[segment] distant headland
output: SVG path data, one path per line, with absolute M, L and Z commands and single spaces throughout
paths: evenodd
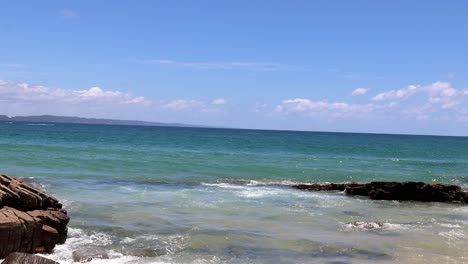
M 187 124 L 179 123 L 170 123 L 154 122 L 131 120 L 118 120 L 114 119 L 92 118 L 88 118 L 69 116 L 40 115 L 36 116 L 16 116 L 12 117 L 4 115 L 0 115 L 0 122 L 20 122 L 43 123 L 58 123 L 81 124 L 90 124 L 113 125 L 124 125 L 147 126 L 157 126 L 180 127 L 203 127 L 208 128 L 208 126 Z

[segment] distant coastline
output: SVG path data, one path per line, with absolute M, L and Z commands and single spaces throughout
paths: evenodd
M 209 128 L 209 126 L 198 125 L 178 123 L 149 122 L 148 121 L 128 120 L 108 119 L 98 118 L 89 118 L 70 116 L 39 115 L 37 116 L 15 116 L 11 117 L 4 115 L 0 115 L 0 122 L 20 122 L 43 123 L 57 123 L 80 124 L 85 124 L 108 125 L 118 125 L 141 126 L 158 126 L 181 127 L 190 127 Z
M 300 130 L 282 129 L 260 128 L 231 127 L 221 126 L 213 126 L 193 124 L 156 122 L 133 120 L 110 119 L 102 118 L 90 118 L 71 116 L 40 115 L 34 116 L 14 116 L 0 115 L 0 122 L 11 122 L 34 123 L 38 124 L 43 123 L 47 123 L 52 124 L 56 123 L 63 124 L 74 124 L 97 125 L 111 125 L 134 126 L 172 127 L 202 128 L 225 129 L 245 130 L 264 131 L 302 132 L 307 133 L 320 133 L 343 134 L 381 135 L 408 136 L 446 137 L 466 138 L 466 135 L 455 135 L 433 134 L 424 134 L 402 133 L 380 132 L 370 131 L 366 132 L 358 131 L 336 131 L 314 130 Z

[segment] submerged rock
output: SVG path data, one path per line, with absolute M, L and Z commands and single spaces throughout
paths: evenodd
M 348 223 L 345 225 L 349 228 L 355 229 L 370 230 L 382 229 L 384 226 L 384 224 L 380 222 L 368 222 L 360 221 L 356 221 L 354 222 Z
M 380 182 L 358 183 L 352 182 L 354 183 L 341 183 L 305 184 L 293 185 L 292 187 L 297 189 L 309 191 L 344 191 L 346 194 L 351 195 L 367 196 L 376 200 L 408 200 L 434 202 L 455 202 L 468 203 L 468 193 L 462 190 L 460 186 L 450 184 L 440 183 L 408 182 Z
M 30 254 L 16 252 L 8 255 L 2 263 L 3 264 L 59 264 L 59 263 L 49 259 L 43 257 Z
M 75 251 L 72 253 L 73 259 L 76 262 L 88 262 L 94 259 L 109 259 L 109 257 L 105 250 L 104 250 L 100 248 L 82 248 L 84 249 L 79 249 Z
M 54 198 L 33 186 L 13 177 L 5 175 L 0 175 L 0 258 L 5 258 L 11 253 L 15 252 L 32 253 L 45 253 L 49 252 L 54 248 L 56 244 L 64 243 L 67 236 L 67 226 L 69 219 L 65 210 L 61 209 L 62 205 Z

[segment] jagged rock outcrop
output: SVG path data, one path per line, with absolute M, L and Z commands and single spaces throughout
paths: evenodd
M 300 184 L 291 186 L 294 188 L 307 191 L 343 191 L 348 195 L 355 195 L 366 196 L 376 200 L 408 200 L 434 202 L 459 202 L 468 204 L 468 192 L 462 190 L 460 186 L 450 184 L 440 183 L 408 182 L 379 182 L 359 183 L 353 182 L 351 183 L 326 183 Z
M 6 257 L 12 252 L 35 253 L 40 253 L 49 252 L 54 248 L 56 244 L 64 243 L 67 236 L 67 226 L 69 219 L 65 210 L 61 209 L 62 205 L 57 200 L 46 193 L 27 183 L 16 178 L 5 175 L 0 175 L 0 259 Z

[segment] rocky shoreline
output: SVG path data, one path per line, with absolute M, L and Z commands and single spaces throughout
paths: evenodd
M 28 253 L 48 253 L 52 251 L 56 244 L 64 243 L 67 237 L 67 226 L 69 219 L 66 211 L 62 209 L 62 205 L 59 201 L 48 194 L 29 184 L 19 179 L 2 174 L 0 177 L 0 260 L 6 257 L 11 253 L 15 252 Z
M 40 253 L 51 253 L 56 245 L 64 243 L 67 237 L 67 225 L 70 219 L 59 201 L 36 187 L 17 178 L 1 174 L 0 179 L 0 259 L 5 259 L 3 264 L 29 263 L 44 264 L 57 264 L 57 262 L 31 254 Z M 375 200 L 406 200 L 428 202 L 446 202 L 468 204 L 468 192 L 456 185 L 441 183 L 407 182 L 349 182 L 345 183 L 310 183 L 296 184 L 287 186 L 304 191 L 316 191 L 339 192 L 352 196 L 365 196 Z M 105 259 L 109 257 L 105 251 L 98 248 L 83 248 L 73 252 L 73 261 L 78 262 L 87 262 L 93 259 Z M 384 224 L 380 222 L 371 222 L 358 221 L 347 223 L 350 227 L 361 230 L 378 230 L 383 228 Z
M 429 202 L 454 202 L 468 204 L 468 192 L 462 190 L 461 186 L 442 183 L 407 182 L 374 182 L 362 183 L 352 182 L 350 183 L 323 183 L 301 184 L 292 185 L 293 188 L 306 191 L 338 191 L 343 192 L 348 195 L 366 196 L 374 200 L 403 200 Z

